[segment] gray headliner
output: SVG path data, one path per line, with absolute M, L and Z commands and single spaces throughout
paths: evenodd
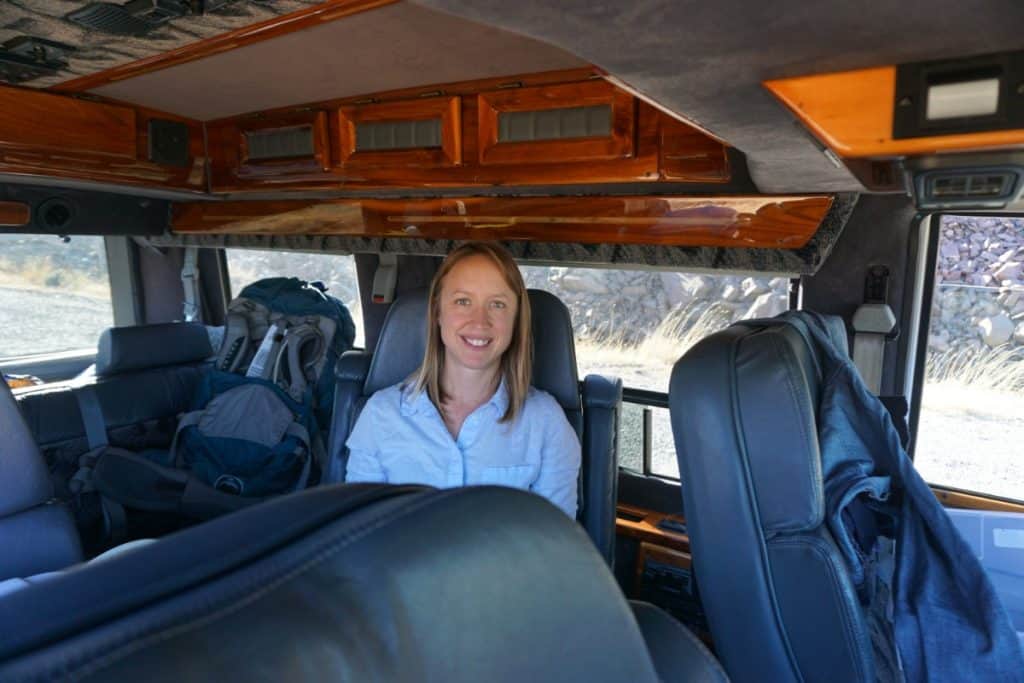
M 209 120 L 249 112 L 316 101 L 432 84 L 587 66 L 584 62 L 560 49 L 515 34 L 406 3 L 397 3 L 261 42 L 96 88 L 92 93 L 202 120 Z
M 861 190 L 860 184 L 844 169 L 836 168 L 793 117 L 760 86 L 764 79 L 1019 49 L 1024 43 L 1024 0 L 908 0 L 894 1 L 809 0 L 640 0 L 612 2 L 605 0 L 416 0 L 422 4 L 549 42 L 601 67 L 660 104 L 696 122 L 745 152 L 752 178 L 762 192 Z

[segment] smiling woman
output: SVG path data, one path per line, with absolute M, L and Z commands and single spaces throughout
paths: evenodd
M 345 480 L 427 484 L 442 487 L 490 484 L 526 489 L 545 497 L 574 518 L 577 510 L 577 482 L 581 459 L 580 442 L 553 396 L 529 386 L 532 368 L 530 303 L 518 268 L 508 251 L 495 244 L 467 243 L 449 254 L 432 282 L 428 304 L 426 349 L 421 367 L 404 382 L 374 394 L 365 407 L 347 443 L 350 453 Z

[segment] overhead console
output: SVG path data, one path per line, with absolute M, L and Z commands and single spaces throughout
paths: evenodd
M 25 89 L 0 86 L 0 174 L 38 179 L 52 178 L 199 193 L 206 191 L 205 154 L 202 123 L 139 107 L 82 99 Z
M 963 208 L 1004 209 L 1024 201 L 1024 51 L 959 59 L 916 63 L 769 81 L 764 83 L 870 190 L 912 192 L 920 209 Z
M 731 178 L 726 144 L 660 111 L 612 85 L 589 68 L 420 87 L 315 103 L 207 122 L 212 192 L 235 192 L 273 188 L 303 189 L 409 187 L 413 188 L 667 181 L 721 185 Z

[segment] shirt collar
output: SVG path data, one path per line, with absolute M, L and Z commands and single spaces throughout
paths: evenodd
M 410 385 L 402 390 L 401 411 L 405 416 L 427 412 L 437 411 L 432 403 L 426 390 L 414 394 L 414 387 Z M 489 405 L 495 408 L 499 417 L 504 415 L 509 405 L 509 396 L 504 377 L 492 397 L 483 405 Z

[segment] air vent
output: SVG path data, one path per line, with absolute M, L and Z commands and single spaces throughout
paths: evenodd
M 549 140 L 559 140 L 609 136 L 611 132 L 611 122 L 612 112 L 611 105 L 598 105 L 530 111 L 503 111 L 498 114 L 498 143 Z
M 189 160 L 189 133 L 188 126 L 182 122 L 160 119 L 150 119 L 148 126 L 148 157 L 151 162 L 180 167 L 187 167 Z
M 72 46 L 57 42 L 29 36 L 20 36 L 4 42 L 0 49 L 0 80 L 13 84 L 25 82 L 36 78 L 55 74 L 60 70 L 67 67 L 67 55 L 76 49 Z
M 67 14 L 65 18 L 88 29 L 117 35 L 134 36 L 142 36 L 170 20 L 192 14 L 192 6 L 189 0 L 131 0 L 123 5 L 101 2 L 91 3 Z
M 245 133 L 247 149 L 247 159 L 253 161 L 313 157 L 315 153 L 313 134 L 313 127 L 309 125 L 250 131 Z
M 355 124 L 356 138 L 355 151 L 379 151 L 436 148 L 442 147 L 441 130 L 441 118 L 435 119 L 397 121 L 363 122 Z
M 1014 198 L 1020 173 L 1016 168 L 989 168 L 958 171 L 931 172 L 918 176 L 916 184 L 919 196 L 919 205 L 923 208 L 958 206 L 1001 207 Z

